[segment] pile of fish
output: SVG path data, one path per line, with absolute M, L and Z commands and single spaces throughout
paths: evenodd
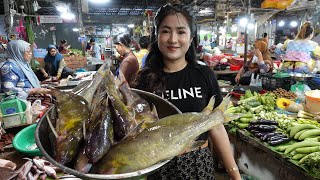
M 113 174 L 119 174 L 137 171 L 151 166 L 159 162 L 170 159 L 181 154 L 195 145 L 195 139 L 201 134 L 216 126 L 228 121 L 239 118 L 239 116 L 234 114 L 226 115 L 223 112 L 230 101 L 230 98 L 226 98 L 219 106 L 213 110 L 214 102 L 214 98 L 211 99 L 207 107 L 201 113 L 189 113 L 177 114 L 158 119 L 156 108 L 130 89 L 128 84 L 125 80 L 123 75 L 120 75 L 120 80 L 113 75 L 108 66 L 105 64 L 100 68 L 92 81 L 78 86 L 71 92 L 62 92 L 58 90 L 52 90 L 51 94 L 56 97 L 56 121 L 52 121 L 55 133 L 54 154 L 55 161 L 84 173 Z

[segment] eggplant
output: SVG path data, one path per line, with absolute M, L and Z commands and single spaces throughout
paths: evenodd
M 272 125 L 264 125 L 258 124 L 260 125 L 253 125 L 252 129 L 253 127 L 253 131 L 254 130 L 265 132 L 274 132 L 277 128 L 276 126 Z
M 274 136 L 277 136 L 283 133 L 274 132 L 270 132 L 268 133 L 264 136 L 260 138 L 262 141 L 266 141 L 270 138 Z
M 264 119 L 259 119 L 250 123 L 254 125 L 260 124 L 263 125 L 278 125 L 278 122 L 276 121 Z
M 286 138 L 287 136 L 283 134 L 281 134 L 279 135 L 273 136 L 269 138 L 268 137 L 268 141 L 272 141 L 277 140 L 282 138 Z
M 276 145 L 284 143 L 289 142 L 291 139 L 287 137 L 283 138 L 281 138 L 276 140 L 270 141 L 267 142 L 271 145 Z
M 263 137 L 268 134 L 270 133 L 268 132 L 257 132 L 259 133 L 255 133 L 254 135 L 259 138 L 262 137 Z

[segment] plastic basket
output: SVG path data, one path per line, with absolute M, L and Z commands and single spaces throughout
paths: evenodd
M 273 75 L 269 74 L 261 74 L 262 88 L 269 91 L 274 90 L 278 88 L 282 88 L 289 91 L 292 84 L 294 84 L 294 81 L 289 77 L 274 77 Z
M 1 114 L 0 117 L 0 121 L 3 122 L 3 128 L 6 129 L 14 127 L 16 127 L 31 124 L 32 122 L 31 104 L 30 102 L 26 102 L 26 107 L 24 112 L 22 112 L 6 115 Z

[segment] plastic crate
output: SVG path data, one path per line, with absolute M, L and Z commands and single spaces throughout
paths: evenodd
M 3 128 L 5 129 L 15 127 L 31 124 L 32 122 L 32 116 L 31 107 L 31 103 L 26 101 L 26 108 L 24 112 L 22 112 L 6 115 L 0 114 L 0 120 L 3 124 Z
M 289 77 L 274 77 L 273 75 L 269 74 L 261 74 L 262 88 L 269 91 L 274 90 L 278 88 L 282 88 L 289 91 L 292 84 L 294 84 L 294 81 Z

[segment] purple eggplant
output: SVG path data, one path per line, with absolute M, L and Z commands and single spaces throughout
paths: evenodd
M 255 130 L 263 132 L 273 132 L 278 128 L 276 126 L 270 125 L 253 125 L 253 130 Z
M 259 119 L 255 121 L 252 121 L 251 124 L 255 125 L 260 125 L 258 124 L 265 125 L 278 125 L 278 122 L 276 121 L 269 120 L 263 119 Z
M 292 139 L 289 138 L 287 137 L 285 138 L 281 138 L 273 141 L 269 141 L 267 142 L 271 145 L 276 145 L 288 142 Z
M 266 136 L 261 137 L 262 142 L 263 141 L 266 141 L 270 138 L 274 136 L 277 136 L 283 133 L 274 132 L 270 132 L 265 135 Z
M 286 138 L 287 136 L 283 134 L 278 135 L 274 136 L 273 136 L 269 138 L 268 137 L 268 141 L 274 141 L 282 138 Z

